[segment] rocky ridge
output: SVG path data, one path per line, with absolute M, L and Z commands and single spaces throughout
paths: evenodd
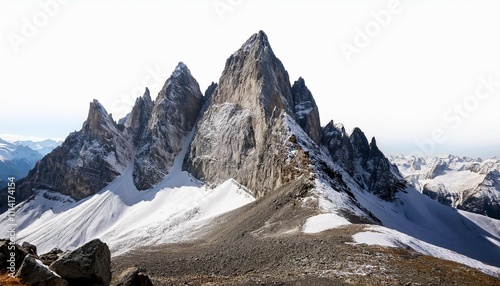
M 117 123 L 97 100 L 91 101 L 87 119 L 84 123 L 81 130 L 71 133 L 62 144 L 38 162 L 25 178 L 18 183 L 17 199 L 22 202 L 33 195 L 35 190 L 46 190 L 63 194 L 78 200 L 95 194 L 123 172 L 128 165 L 134 164 L 134 183 L 139 190 L 148 189 L 157 183 L 167 174 L 175 157 L 182 148 L 186 135 L 192 130 L 201 108 L 203 97 L 196 81 L 185 64 L 180 62 L 153 103 L 148 88 L 143 96 L 137 99 L 131 112 L 126 119 Z

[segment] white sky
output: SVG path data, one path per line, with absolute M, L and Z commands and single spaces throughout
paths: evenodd
M 477 99 L 475 89 L 487 94 L 478 77 L 500 82 L 500 1 L 405 1 L 261 1 L 239 0 L 175 1 L 70 1 L 66 4 L 59 4 L 58 0 L 0 1 L 0 137 L 11 134 L 44 138 L 65 138 L 69 132 L 79 130 L 87 115 L 89 102 L 96 97 L 117 120 L 130 109 L 136 96 L 143 92 L 145 79 L 154 97 L 179 61 L 185 62 L 199 83 L 202 91 L 213 81 L 217 82 L 227 58 L 255 32 L 262 30 L 266 32 L 274 51 L 288 70 L 292 82 L 302 75 L 315 98 L 320 110 L 322 125 L 333 119 L 337 123 L 343 123 L 348 131 L 359 126 L 368 137 L 375 136 L 380 147 L 387 154 L 411 153 L 419 150 L 430 155 L 449 153 L 460 155 L 485 157 L 500 156 L 500 86 L 493 86 L 488 96 Z M 341 49 L 342 43 L 355 47 L 354 38 L 369 25 L 375 34 L 369 37 L 369 42 L 347 61 Z M 374 15 L 391 5 L 396 5 L 389 22 L 383 27 L 377 23 Z M 432 132 L 441 132 L 446 141 L 432 139 Z M 224 11 L 215 9 L 215 3 L 228 9 Z M 465 105 L 462 112 L 452 108 Z

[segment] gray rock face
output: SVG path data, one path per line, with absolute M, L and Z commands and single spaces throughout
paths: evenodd
M 131 160 L 132 145 L 119 129 L 117 125 L 112 118 L 98 101 L 94 100 L 90 105 L 88 117 L 83 126 L 81 131 L 71 133 L 62 144 L 38 162 L 25 178 L 18 183 L 18 191 L 19 199 L 22 200 L 30 196 L 35 189 L 44 189 L 68 195 L 77 200 L 95 194 L 115 178 Z
M 389 161 L 379 149 L 376 144 L 375 137 L 369 144 L 367 138 L 359 128 L 355 128 L 349 137 L 341 125 L 336 126 L 331 122 L 323 128 L 321 142 L 328 150 L 333 161 L 346 170 L 360 186 L 367 189 L 384 200 L 392 200 L 397 191 L 404 188 L 405 184 L 396 167 L 392 165 Z
M 172 75 L 166 82 L 156 101 L 152 102 L 148 88 L 142 97 L 138 98 L 131 112 L 123 122 L 118 125 L 98 101 L 94 100 L 90 105 L 88 116 L 80 131 L 71 133 L 62 144 L 37 163 L 25 178 L 18 183 L 17 200 L 22 201 L 30 197 L 35 189 L 43 189 L 60 193 L 78 200 L 97 193 L 121 173 L 129 164 L 134 163 L 133 177 L 136 187 L 141 190 L 150 188 L 160 181 L 167 174 L 176 156 L 184 146 L 184 139 L 193 128 L 203 103 L 203 96 L 196 81 L 183 63 L 179 63 Z
M 149 277 L 145 274 L 141 272 L 140 271 L 137 267 L 130 267 L 124 271 L 119 275 L 112 280 L 111 286 L 153 286 L 153 285 Z
M 134 162 L 134 183 L 138 189 L 142 190 L 150 188 L 156 184 L 168 174 L 170 168 L 173 164 L 175 157 L 182 149 L 183 145 L 183 141 L 188 133 L 193 129 L 202 105 L 203 96 L 196 81 L 184 63 L 179 64 L 160 92 L 155 102 L 152 112 L 145 130 L 140 140 L 138 150 Z
M 51 264 L 50 269 L 57 273 L 72 285 L 109 285 L 111 280 L 111 256 L 110 251 L 107 245 L 99 240 L 95 239 L 74 250 L 64 255 L 53 263 Z
M 144 95 L 136 100 L 135 104 L 131 112 L 128 117 L 128 119 L 125 123 L 126 132 L 129 137 L 133 142 L 134 146 L 138 146 L 140 142 L 142 136 L 147 127 L 148 121 L 150 117 L 153 110 L 154 105 L 152 99 L 151 101 L 150 92 L 148 88 L 146 88 Z
M 63 251 L 57 248 L 55 248 L 53 249 L 47 253 L 41 254 L 39 257 L 43 264 L 49 266 L 63 255 L 64 253 Z
M 23 262 L 16 274 L 16 277 L 21 279 L 23 283 L 27 285 L 46 286 L 66 286 L 69 284 L 57 274 L 41 263 L 41 262 L 31 255 L 27 255 L 23 261 Z
M 321 138 L 321 130 L 319 112 L 318 108 L 313 97 L 311 93 L 307 87 L 303 78 L 299 78 L 292 86 L 292 90 L 294 105 L 294 111 L 297 123 L 302 127 L 312 140 L 318 144 L 320 144 Z
M 354 152 L 350 137 L 346 132 L 344 127 L 340 124 L 334 125 L 334 121 L 330 121 L 322 130 L 321 144 L 327 148 L 332 159 L 352 176 L 353 176 L 355 170 L 354 163 Z
M 286 181 L 286 141 L 289 131 L 284 122 L 285 113 L 295 119 L 295 105 L 288 75 L 282 64 L 275 56 L 270 46 L 266 35 L 261 31 L 253 36 L 236 52 L 228 59 L 222 75 L 205 111 L 196 126 L 196 132 L 184 162 L 184 169 L 198 178 L 211 183 L 218 183 L 233 178 L 253 191 L 258 198 Z

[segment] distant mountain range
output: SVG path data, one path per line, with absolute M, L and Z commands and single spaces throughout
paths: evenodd
M 7 184 L 7 177 L 13 176 L 18 180 L 26 176 L 28 173 L 41 158 L 52 151 L 56 147 L 62 143 L 52 140 L 46 140 L 38 142 L 28 141 L 20 141 L 10 142 L 0 139 L 0 180 L 0 188 L 4 188 Z
M 437 157 L 417 157 L 411 156 L 390 156 L 389 160 L 396 165 L 404 176 L 407 182 L 425 195 L 443 204 L 459 209 L 488 216 L 493 218 L 500 219 L 500 160 L 495 158 L 486 160 L 448 155 Z

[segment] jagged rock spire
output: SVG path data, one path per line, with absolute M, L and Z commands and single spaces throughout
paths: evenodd
M 268 41 L 267 35 L 261 31 L 253 35 L 245 42 L 239 50 L 232 54 L 226 62 L 225 68 L 219 81 L 217 92 L 213 96 L 214 103 L 218 104 L 225 103 L 236 103 L 245 108 L 251 109 L 256 108 L 262 109 L 265 113 L 266 118 L 271 117 L 275 108 L 284 110 L 289 114 L 294 117 L 293 106 L 293 98 L 288 74 L 280 60 L 274 54 Z
M 150 92 L 147 87 L 143 96 L 136 99 L 134 106 L 125 125 L 127 133 L 132 140 L 135 146 L 138 146 L 140 140 L 145 130 L 152 112 L 154 105 L 152 99 L 151 101 Z
M 168 174 L 176 156 L 182 149 L 183 145 L 183 141 L 188 133 L 192 130 L 197 119 L 203 103 L 203 97 L 198 84 L 185 64 L 180 62 L 175 69 L 170 77 L 166 82 L 155 101 L 154 105 L 148 113 L 150 116 L 138 142 L 138 150 L 134 160 L 134 169 L 133 173 L 134 183 L 138 189 L 142 190 L 150 188 L 156 184 Z
M 396 192 L 404 187 L 404 182 L 398 172 L 379 149 L 374 136 L 369 144 L 365 134 L 356 126 L 350 136 L 347 135 L 343 126 L 334 126 L 332 120 L 328 125 L 323 128 L 321 143 L 327 148 L 333 161 L 339 165 L 354 178 L 355 181 L 363 188 L 367 189 L 381 198 L 387 200 L 392 200 Z
M 321 130 L 319 112 L 318 108 L 310 90 L 307 87 L 303 78 L 301 77 L 296 81 L 295 81 L 292 87 L 293 100 L 294 104 L 294 112 L 296 120 L 313 141 L 319 144 L 321 139 Z

